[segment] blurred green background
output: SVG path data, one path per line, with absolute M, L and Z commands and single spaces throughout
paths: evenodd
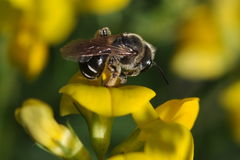
M 165 72 L 170 84 L 166 85 L 157 69 L 153 67 L 137 77 L 128 78 L 127 84 L 142 85 L 153 89 L 158 95 L 151 101 L 156 106 L 168 100 L 189 97 L 200 97 L 200 112 L 192 132 L 195 143 L 195 160 L 211 160 L 240 159 L 240 75 L 239 64 L 240 50 L 240 0 L 88 0 L 55 0 L 51 1 L 43 0 L 0 0 L 0 159 L 15 160 L 43 160 L 53 160 L 58 158 L 38 148 L 15 119 L 14 110 L 21 105 L 24 100 L 31 97 L 40 99 L 48 103 L 54 108 L 55 116 L 60 122 L 65 123 L 68 117 L 85 145 L 90 149 L 87 127 L 82 117 L 76 116 L 60 117 L 58 112 L 60 95 L 58 91 L 78 69 L 78 64 L 63 60 L 59 53 L 59 49 L 70 40 L 79 38 L 90 39 L 94 36 L 96 30 L 106 26 L 110 28 L 113 34 L 125 32 L 137 33 L 157 48 L 155 62 L 161 66 Z M 131 132 L 135 126 L 130 116 L 115 118 L 111 147 L 115 146 Z

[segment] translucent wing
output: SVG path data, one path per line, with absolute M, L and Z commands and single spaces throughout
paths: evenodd
M 116 36 L 109 36 L 107 37 L 100 37 L 95 39 L 87 40 L 75 40 L 66 45 L 62 48 L 60 50 L 62 55 L 64 59 L 78 62 L 82 62 L 87 61 L 90 57 L 94 56 L 103 55 L 129 55 L 133 53 L 129 50 L 129 48 L 122 46 L 113 46 L 112 44 L 113 42 L 116 38 Z

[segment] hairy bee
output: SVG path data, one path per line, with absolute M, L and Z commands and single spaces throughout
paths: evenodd
M 111 35 L 109 28 L 105 27 L 98 30 L 94 39 L 86 40 L 75 40 L 71 42 L 65 46 L 60 50 L 64 58 L 68 60 L 74 61 L 79 63 L 80 69 L 82 73 L 85 77 L 90 79 L 94 79 L 100 76 L 103 71 L 105 67 L 110 71 L 111 75 L 110 79 L 106 82 L 106 86 L 113 86 L 119 77 L 122 83 L 126 83 L 127 76 L 136 76 L 147 69 L 152 66 L 153 61 L 155 54 L 155 48 L 150 44 L 142 39 L 139 35 L 132 33 L 126 33 Z

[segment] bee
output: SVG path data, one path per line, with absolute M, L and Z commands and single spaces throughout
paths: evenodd
M 64 59 L 74 61 L 79 63 L 80 70 L 85 77 L 89 79 L 95 79 L 99 77 L 102 73 L 105 68 L 111 73 L 110 79 L 106 82 L 105 86 L 113 86 L 116 82 L 119 77 L 121 83 L 125 83 L 128 76 L 136 76 L 150 68 L 152 66 L 155 53 L 155 48 L 149 43 L 143 40 L 139 35 L 132 33 L 126 33 L 111 35 L 111 32 L 107 26 L 103 28 L 98 30 L 96 34 L 94 39 L 86 40 L 75 40 L 66 45 L 60 49 L 62 55 Z

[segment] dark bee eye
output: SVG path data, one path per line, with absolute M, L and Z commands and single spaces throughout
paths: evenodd
M 141 68 L 142 68 L 141 72 L 143 72 L 150 68 L 152 65 L 152 59 L 153 59 L 151 51 L 149 47 L 147 46 L 145 46 L 145 51 L 144 56 L 141 61 Z

